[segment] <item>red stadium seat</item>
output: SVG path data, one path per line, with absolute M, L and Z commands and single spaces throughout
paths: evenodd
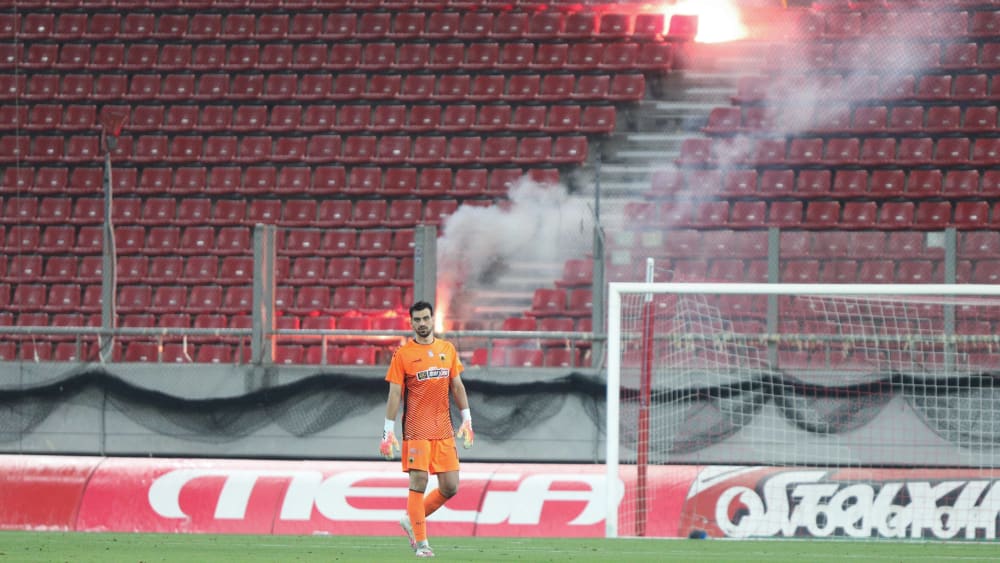
M 344 141 L 341 160 L 350 163 L 363 163 L 368 162 L 376 157 L 377 153 L 377 146 L 378 138 L 371 135 L 353 135 L 347 137 Z
M 315 256 L 301 256 L 293 260 L 288 274 L 281 282 L 291 285 L 314 285 L 320 283 L 324 276 L 326 265 L 326 261 L 324 258 Z
M 289 18 L 287 14 L 266 13 L 260 15 L 257 21 L 257 30 L 254 36 L 258 41 L 272 41 L 283 40 L 288 36 L 289 28 Z
M 369 130 L 372 125 L 372 110 L 370 105 L 366 104 L 353 104 L 341 106 L 337 114 L 336 125 L 336 130 L 347 132 L 355 131 L 359 132 Z
M 466 99 L 469 95 L 472 81 L 472 77 L 467 74 L 444 74 L 439 77 L 437 83 L 437 89 L 431 95 L 431 99 L 438 101 L 461 101 Z
M 329 47 L 323 44 L 309 43 L 303 43 L 296 46 L 291 57 L 291 63 L 283 66 L 298 71 L 313 71 L 322 69 L 327 66 Z
M 152 299 L 152 290 L 150 286 L 146 285 L 127 285 L 119 288 L 117 307 L 118 311 L 125 314 L 132 313 L 142 313 L 149 312 Z
M 895 262 L 892 260 L 866 260 L 859 265 L 857 282 L 862 283 L 892 283 L 895 279 Z
M 325 272 L 325 276 L 322 282 L 337 286 L 350 285 L 356 284 L 361 275 L 361 259 L 356 256 L 336 256 L 329 259 Z
M 429 224 L 440 225 L 449 216 L 454 213 L 458 206 L 458 202 L 453 199 L 434 199 L 426 202 L 424 212 L 424 222 Z
M 368 228 L 382 225 L 386 219 L 388 206 L 386 200 L 360 200 L 355 203 L 353 214 L 347 222 L 348 226 L 363 228 Z
M 531 43 L 519 42 L 509 42 L 503 44 L 499 54 L 499 59 L 492 65 L 496 70 L 513 71 L 520 71 L 528 69 L 534 59 L 535 53 L 535 47 Z
M 298 128 L 302 131 L 307 132 L 321 132 L 340 127 L 335 127 L 337 112 L 337 107 L 332 105 L 310 105 L 305 108 Z M 363 122 L 367 124 L 367 116 Z M 354 106 L 345 106 L 345 108 L 350 107 Z
M 645 96 L 646 84 L 644 75 L 637 73 L 618 73 L 613 76 L 607 93 L 606 98 L 614 101 L 636 101 L 641 99 Z M 593 98 L 601 95 L 601 89 L 597 88 L 591 93 Z
M 186 306 L 185 311 L 192 313 L 216 313 L 222 305 L 223 299 L 223 291 L 220 285 L 212 284 L 207 285 L 196 285 L 191 288 Z M 225 320 L 222 315 L 218 315 L 219 318 Z M 220 327 L 224 326 L 224 321 Z
M 296 227 L 306 227 L 315 225 L 316 221 L 318 204 L 314 199 L 289 199 L 284 201 L 281 218 L 281 225 Z
M 386 165 L 406 163 L 410 156 L 410 137 L 407 135 L 386 135 L 378 139 L 373 162 Z
M 337 199 L 333 200 L 325 200 L 321 202 L 318 212 L 318 221 L 322 224 L 332 227 L 345 226 L 347 222 L 351 217 L 353 212 L 353 207 L 351 201 L 346 199 Z
M 959 100 L 974 100 L 989 98 L 989 77 L 985 74 L 957 74 L 954 80 L 952 98 Z
M 366 259 L 361 269 L 361 276 L 356 283 L 367 286 L 379 286 L 391 284 L 396 277 L 397 260 L 393 257 L 383 256 L 373 256 Z M 392 308 L 399 308 L 399 287 L 396 288 L 396 302 Z M 371 303 L 370 298 L 368 303 Z
M 428 70 L 443 71 L 448 71 L 457 69 L 464 60 L 465 56 L 464 45 L 460 43 L 440 42 L 432 44 L 427 65 Z M 428 75 L 429 80 L 434 76 Z M 433 87 L 429 90 L 433 92 Z M 408 89 L 412 93 L 413 89 Z
M 378 193 L 382 187 L 382 169 L 374 166 L 359 166 L 351 169 L 346 185 L 341 191 L 346 194 L 357 195 L 372 195 Z
M 317 194 L 334 194 L 341 191 L 347 183 L 346 178 L 346 170 L 340 166 L 317 166 L 314 170 L 310 192 Z
M 493 28 L 490 35 L 494 38 L 500 40 L 514 40 L 521 39 L 525 37 L 530 26 L 530 20 L 531 16 L 526 12 L 512 11 L 503 11 L 495 15 L 493 19 Z
M 336 161 L 341 158 L 342 148 L 342 141 L 340 136 L 336 135 L 313 135 L 309 140 L 307 145 L 306 154 L 302 161 L 314 164 L 318 164 Z
M 933 160 L 943 165 L 963 165 L 970 163 L 970 153 L 972 142 L 968 137 L 946 137 L 937 139 Z
M 454 34 L 458 39 L 477 40 L 482 40 L 487 38 L 490 34 L 493 27 L 494 13 L 486 11 L 472 11 L 463 13 Z
M 471 129 L 476 122 L 476 115 L 477 109 L 475 105 L 469 104 L 449 104 L 444 107 L 440 129 L 443 132 L 452 132 L 463 131 Z M 419 143 L 419 137 L 416 142 Z
M 261 223 L 274 223 L 280 220 L 282 214 L 283 202 L 277 199 L 255 199 L 250 202 L 247 211 L 247 221 L 252 224 Z
M 376 354 L 377 350 L 375 346 L 357 345 L 348 345 L 343 347 L 339 356 L 337 363 L 345 365 L 376 365 Z
M 915 203 L 911 202 L 903 202 L 889 201 L 883 203 L 878 213 L 878 223 L 881 228 L 912 228 L 914 225 Z
M 385 256 L 389 252 L 392 242 L 393 231 L 386 229 L 373 228 L 361 230 L 358 235 L 357 244 L 353 253 L 360 256 Z
M 598 69 L 614 72 L 631 71 L 636 68 L 640 52 L 640 44 L 632 42 L 615 42 L 607 45 L 600 55 L 597 64 Z
M 222 260 L 218 273 L 214 278 L 217 283 L 225 285 L 235 284 L 248 283 L 252 274 L 253 268 L 252 257 L 240 256 L 226 256 Z
M 387 70 L 395 65 L 396 57 L 396 44 L 391 42 L 374 42 L 365 44 L 362 48 L 360 60 L 357 65 L 357 68 L 369 71 Z
M 588 155 L 587 140 L 585 136 L 577 135 L 565 135 L 556 137 L 552 145 L 552 150 L 551 155 L 548 161 L 556 164 L 581 163 L 585 161 Z
M 976 195 L 979 191 L 979 171 L 975 170 L 950 170 L 945 178 L 942 188 L 942 194 L 948 196 L 963 196 Z
M 223 227 L 219 229 L 219 233 L 215 240 L 215 253 L 220 255 L 233 254 L 246 254 L 250 253 L 250 229 L 247 227 Z
M 972 160 L 978 164 L 994 164 L 1000 161 L 1000 139 L 987 137 L 983 138 L 981 137 L 974 141 L 972 152 Z
M 894 159 L 887 159 L 881 162 L 883 164 L 894 162 L 900 164 L 912 164 L 912 165 L 929 163 L 932 157 L 933 147 L 933 140 L 929 137 L 904 137 L 899 140 Z
M 580 132 L 593 134 L 598 133 L 609 133 L 615 130 L 616 126 L 616 110 L 614 106 L 588 105 L 583 108 L 578 129 Z
M 963 229 L 968 229 L 987 228 L 989 216 L 989 204 L 985 201 L 959 201 L 955 203 L 952 223 L 956 228 Z
M 300 166 L 286 166 L 278 170 L 276 183 L 274 185 L 273 192 L 280 194 L 300 194 L 309 192 L 312 183 L 311 174 L 311 168 Z M 279 147 L 284 138 L 276 140 L 276 152 L 281 149 Z
M 369 82 L 367 90 L 364 95 L 365 99 L 380 100 L 390 100 L 394 99 L 399 95 L 402 82 L 402 77 L 398 74 L 389 75 L 381 74 L 377 74 L 372 76 Z
M 566 314 L 567 305 L 567 290 L 560 288 L 539 288 L 534 291 L 531 308 L 526 314 L 534 317 L 557 316 Z
M 841 197 L 848 197 L 866 194 L 868 190 L 868 176 L 866 171 L 862 170 L 837 170 L 834 179 L 831 190 L 831 195 Z
M 605 38 L 618 39 L 626 37 L 632 30 L 632 15 L 623 13 L 603 13 L 599 15 L 597 32 L 599 37 Z
M 480 156 L 482 145 L 482 139 L 478 137 L 455 136 L 450 139 L 448 145 L 447 153 L 440 161 L 449 164 L 467 164 L 474 163 L 480 160 Z
M 478 169 L 463 169 L 455 169 L 453 182 L 452 186 L 448 193 L 457 197 L 470 197 L 484 194 L 487 188 L 487 170 L 482 168 Z
M 560 33 L 560 37 L 568 38 L 581 39 L 588 38 L 595 35 L 597 28 L 597 15 L 593 12 L 587 11 L 571 13 L 566 16 L 565 24 L 563 29 Z
M 500 47 L 498 43 L 494 42 L 475 42 L 469 44 L 466 50 L 465 59 L 459 63 L 459 68 L 472 71 L 484 71 L 493 69 L 497 66 L 500 56 Z
M 405 105 L 399 104 L 387 104 L 376 106 L 373 114 L 371 123 L 366 129 L 377 132 L 396 131 L 402 129 L 406 121 L 406 117 L 407 109 Z
M 285 234 L 282 246 L 282 253 L 294 256 L 311 255 L 315 255 L 319 249 L 321 244 L 320 240 L 321 236 L 319 231 L 315 229 L 289 229 Z M 312 212 L 315 216 L 315 205 Z M 310 200 L 310 203 L 316 203 Z
M 389 34 L 391 29 L 392 14 L 385 12 L 364 12 L 359 15 L 355 37 L 362 39 L 376 39 L 381 38 Z
M 995 106 L 969 106 L 965 108 L 965 114 L 963 128 L 968 131 L 994 131 L 997 127 L 997 117 L 998 111 Z
M 916 225 L 922 228 L 943 228 L 951 224 L 951 203 L 946 201 L 922 201 L 917 203 L 913 218 Z
M 940 133 L 953 131 L 961 127 L 961 107 L 956 105 L 948 106 L 933 106 L 929 108 L 926 113 L 926 122 L 923 126 L 923 129 L 928 132 Z
M 390 202 L 389 206 L 387 220 L 383 222 L 385 226 L 394 227 L 410 227 L 416 225 L 422 217 L 423 211 L 423 201 L 415 199 L 395 199 Z M 363 231 L 362 235 L 366 234 Z
M 546 162 L 551 158 L 553 142 L 551 137 L 546 136 L 542 137 L 525 137 L 519 141 L 516 154 L 512 160 L 516 164 L 536 164 Z
M 329 313 L 336 315 L 343 315 L 353 311 L 359 311 L 364 308 L 366 300 L 367 291 L 364 287 L 353 285 L 351 286 L 339 287 L 335 290 L 329 306 Z M 352 317 L 338 318 L 338 326 L 342 329 L 347 329 L 347 324 L 346 319 Z M 362 317 L 366 325 L 370 322 L 367 317 Z
M 865 139 L 862 143 L 859 155 L 859 162 L 864 165 L 882 165 L 890 163 L 895 159 L 896 149 L 896 140 L 892 138 L 870 137 Z
M 920 169 L 911 171 L 906 186 L 906 195 L 911 198 L 930 197 L 937 196 L 942 193 L 943 179 L 943 171 L 936 169 Z M 899 174 L 892 181 L 892 190 L 883 189 L 880 185 L 878 175 L 889 171 L 873 171 L 871 181 L 871 192 L 876 195 L 885 196 L 899 195 L 902 184 L 903 171 L 892 171 Z
M 571 99 L 582 100 L 589 100 L 616 99 L 620 100 L 631 99 L 638 99 L 642 94 L 623 96 L 619 95 L 613 96 L 610 94 L 610 90 L 612 79 L 611 75 L 601 74 L 583 74 L 578 77 L 574 88 L 570 95 Z M 616 83 L 622 83 L 622 79 L 618 77 L 627 75 L 615 75 L 614 79 Z M 643 76 L 641 75 L 628 75 L 631 76 Z
M 243 136 L 239 141 L 238 155 L 231 159 L 237 163 L 250 164 L 268 161 L 272 159 L 272 147 L 273 141 L 271 137 L 266 135 L 251 135 L 249 136 Z
M 574 132 L 580 128 L 583 110 L 579 105 L 571 104 L 573 105 L 560 105 L 554 106 L 549 110 L 547 118 L 544 118 L 542 129 L 547 132 L 554 133 L 565 133 Z M 522 123 L 518 120 L 521 116 L 520 111 L 515 111 L 515 125 Z M 528 120 L 529 125 L 534 125 L 534 120 Z M 522 107 L 531 107 L 529 106 L 520 106 L 516 109 L 521 110 Z M 611 118 L 613 123 L 614 115 L 612 111 Z M 596 109 L 602 106 L 592 106 Z M 603 106 L 606 108 L 610 106 Z
M 442 110 L 440 106 L 436 105 L 417 105 L 410 108 L 409 117 L 403 127 L 404 130 L 411 132 L 431 132 L 438 128 L 441 121 Z M 418 137 L 413 143 L 420 139 Z

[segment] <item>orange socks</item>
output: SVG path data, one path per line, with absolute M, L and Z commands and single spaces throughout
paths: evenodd
M 426 516 L 424 504 L 424 493 L 417 491 L 409 490 L 407 502 L 407 512 L 414 532 L 414 536 L 417 542 L 426 541 L 427 539 L 426 524 L 425 520 Z
M 415 539 L 419 542 L 427 539 L 426 524 L 426 517 L 438 510 L 449 499 L 440 493 L 440 489 L 435 489 L 425 496 L 423 493 L 413 490 L 409 490 L 407 502 L 407 511 L 413 530 Z
M 429 516 L 444 504 L 449 499 L 441 494 L 439 489 L 435 489 L 427 494 L 423 502 L 424 512 L 425 516 Z

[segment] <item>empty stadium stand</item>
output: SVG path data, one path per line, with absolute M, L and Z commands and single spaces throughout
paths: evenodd
M 508 187 L 524 174 L 554 180 L 589 162 L 592 140 L 616 131 L 618 108 L 645 98 L 647 73 L 667 72 L 674 60 L 674 44 L 664 40 L 664 18 L 555 4 L 441 1 L 355 2 L 341 0 L 58 2 L 28 0 L 0 10 L 0 159 L 5 167 L 0 193 L 4 257 L 0 272 L 5 324 L 69 326 L 99 322 L 103 207 L 102 122 L 111 113 L 125 113 L 124 131 L 112 153 L 118 288 L 116 299 L 120 327 L 243 327 L 250 311 L 251 227 L 261 222 L 279 225 L 279 310 L 281 327 L 318 327 L 314 319 L 340 315 L 396 319 L 413 295 L 413 226 L 439 224 L 463 205 L 490 205 L 505 199 Z M 237 362 L 243 347 L 225 339 L 195 339 L 187 345 L 130 338 L 112 354 L 123 361 Z M 337 347 L 325 351 L 281 342 L 275 362 L 368 364 L 384 359 L 385 341 Z M 39 346 L 23 341 L 3 357 L 55 359 L 93 358 L 93 347 Z M 510 356 L 517 365 L 575 365 L 575 354 Z M 589 261 L 566 266 L 565 291 L 586 290 Z M 582 316 L 587 299 L 564 299 L 568 315 Z
M 417 224 L 441 224 L 463 206 L 502 205 L 511 184 L 524 175 L 569 181 L 596 158 L 602 158 L 601 183 L 619 197 L 622 229 L 608 237 L 607 280 L 641 279 L 636 263 L 652 255 L 671 279 L 766 281 L 766 227 L 781 227 L 781 280 L 882 283 L 944 281 L 943 252 L 931 234 L 949 227 L 959 228 L 957 282 L 997 280 L 1000 181 L 996 70 L 1000 65 L 1000 11 L 982 0 L 824 2 L 780 11 L 781 33 L 701 54 L 721 60 L 738 53 L 742 61 L 712 75 L 713 88 L 693 87 L 695 100 L 684 98 L 685 65 L 698 66 L 690 34 L 659 14 L 616 12 L 614 5 L 453 0 L 79 1 L 24 0 L 0 12 L 0 205 L 2 211 L 0 285 L 3 325 L 75 326 L 99 324 L 103 229 L 101 117 L 127 111 L 125 130 L 112 155 L 120 326 L 246 327 L 250 312 L 251 229 L 258 221 L 279 225 L 278 302 L 281 328 L 390 327 L 412 297 L 413 229 Z M 587 331 L 590 327 L 593 257 L 580 256 L 558 265 L 552 282 L 536 288 L 510 318 L 531 319 L 532 328 L 491 318 L 503 330 Z M 513 339 L 469 352 L 470 363 L 574 367 L 591 362 L 586 342 Z M 113 354 L 124 361 L 232 362 L 246 356 L 242 344 L 219 337 L 188 344 L 131 339 Z M 384 360 L 386 341 L 358 339 L 325 347 L 281 341 L 275 362 L 369 364 Z M 93 358 L 93 348 L 50 337 L 3 342 L 3 358 Z M 675 121 L 663 145 L 629 137 L 628 131 L 659 127 L 662 114 Z

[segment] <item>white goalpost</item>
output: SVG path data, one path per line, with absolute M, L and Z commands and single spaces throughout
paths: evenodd
M 1000 285 L 681 283 L 610 283 L 608 299 L 606 430 L 607 508 L 606 536 L 695 537 L 822 537 L 995 539 L 1000 503 L 1000 417 Z

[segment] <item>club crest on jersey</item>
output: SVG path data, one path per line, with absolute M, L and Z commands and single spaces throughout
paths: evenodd
M 441 378 L 449 378 L 450 370 L 446 368 L 428 368 L 430 369 L 423 370 L 416 373 L 416 379 L 419 381 Z
M 445 360 L 446 362 L 446 354 L 442 353 L 439 356 L 440 361 L 444 362 Z

